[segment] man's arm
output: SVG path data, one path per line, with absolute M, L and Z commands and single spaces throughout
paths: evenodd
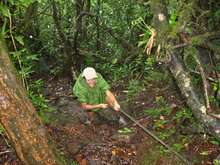
M 84 110 L 88 110 L 97 109 L 104 109 L 108 107 L 108 104 L 97 104 L 93 105 L 85 103 L 82 103 L 81 106 Z
M 110 103 L 110 107 L 111 106 L 115 109 L 113 110 L 119 111 L 120 110 L 120 106 L 112 92 L 109 90 L 106 91 L 107 101 L 109 105 Z

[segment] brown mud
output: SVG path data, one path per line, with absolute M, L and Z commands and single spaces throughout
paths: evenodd
M 48 82 L 44 90 L 44 94 L 48 100 L 51 107 L 55 110 L 48 113 L 50 122 L 44 125 L 49 134 L 54 141 L 60 153 L 65 158 L 67 165 L 74 165 L 74 162 L 80 165 L 169 165 L 184 164 L 184 162 L 168 151 L 164 148 L 156 141 L 127 119 L 129 132 L 124 132 L 120 131 L 123 127 L 117 123 L 110 123 L 104 120 L 98 120 L 91 125 L 85 125 L 81 120 L 81 112 L 76 100 L 72 95 L 71 84 L 68 80 L 63 79 L 55 82 Z M 171 146 L 176 145 L 179 153 L 188 160 L 195 165 L 209 165 L 213 164 L 213 160 L 219 153 L 219 146 L 211 142 L 210 137 L 206 134 L 199 132 L 182 131 L 187 129 L 180 127 L 183 125 L 188 127 L 188 120 L 179 122 L 174 118 L 177 112 L 182 110 L 185 106 L 184 101 L 180 96 L 176 89 L 168 88 L 161 88 L 150 83 L 146 88 L 130 98 L 126 97 L 126 92 L 123 86 L 114 86 L 112 90 L 116 93 L 117 97 L 125 111 L 131 115 L 152 132 L 159 137 L 170 130 L 175 130 L 168 137 L 163 139 L 165 143 Z M 0 134 L 0 164 L 7 165 L 20 165 L 22 164 L 17 157 L 4 133 Z M 166 100 L 166 104 L 171 110 L 170 114 L 153 117 L 145 114 L 143 110 L 160 108 L 156 99 L 162 97 Z M 162 121 L 163 125 L 155 126 L 155 124 Z

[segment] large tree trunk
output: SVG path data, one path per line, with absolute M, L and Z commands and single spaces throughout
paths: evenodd
M 57 158 L 48 139 L 48 135 L 41 121 L 37 115 L 35 109 L 31 103 L 28 98 L 25 90 L 21 84 L 16 78 L 16 74 L 14 69 L 7 54 L 4 49 L 2 42 L 0 40 L 0 121 L 4 128 L 8 137 L 11 141 L 15 149 L 18 156 L 22 162 L 26 165 L 62 165 L 61 161 Z
M 206 113 L 207 109 L 204 103 L 200 100 L 195 91 L 192 84 L 192 81 L 190 77 L 184 68 L 181 62 L 178 58 L 177 54 L 176 54 L 171 50 L 170 49 L 166 55 L 170 57 L 169 59 L 171 59 L 169 65 L 170 70 L 174 77 L 180 90 L 181 90 L 182 94 L 186 99 L 187 104 L 191 108 L 194 115 L 204 126 L 207 130 L 207 131 L 220 140 L 220 121 L 210 116 Z M 169 47 L 175 46 L 174 45 L 168 38 L 169 27 L 168 23 L 166 5 L 163 0 L 151 0 L 151 7 L 154 14 L 153 20 L 152 24 L 153 24 L 156 30 L 157 34 L 157 44 L 162 46 L 168 44 L 168 39 L 169 41 Z M 161 52 L 164 53 L 166 52 Z

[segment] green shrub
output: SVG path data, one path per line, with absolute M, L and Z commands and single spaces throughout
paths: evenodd
M 43 95 L 41 91 L 43 86 L 43 80 L 40 79 L 33 82 L 33 83 L 29 85 L 28 95 L 31 100 L 33 104 L 37 110 L 38 115 L 40 116 L 45 123 L 48 123 L 49 121 L 49 117 L 47 113 L 48 112 L 54 111 L 53 110 L 52 108 L 48 106 L 48 101 Z
M 174 117 L 174 119 L 178 122 L 179 122 L 183 119 L 190 119 L 191 122 L 193 118 L 193 116 L 192 111 L 188 108 L 183 108 L 179 110 Z
M 127 96 L 130 97 L 134 96 L 136 94 L 142 90 L 144 89 L 144 85 L 141 81 L 135 80 L 130 80 L 128 84 L 127 90 L 128 90 Z

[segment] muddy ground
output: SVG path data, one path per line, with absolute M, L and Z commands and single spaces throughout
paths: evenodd
M 117 123 L 113 123 L 99 118 L 91 125 L 85 125 L 81 120 L 83 115 L 76 100 L 72 94 L 70 81 L 66 79 L 61 79 L 63 80 L 47 82 L 44 90 L 44 94 L 53 110 L 52 112 L 47 112 L 50 122 L 44 125 L 55 142 L 60 153 L 69 165 L 79 164 L 82 165 L 177 165 L 185 163 L 172 153 L 162 147 L 162 145 L 156 141 L 135 124 L 127 119 L 128 124 L 124 126 Z M 112 90 L 116 93 L 117 97 L 125 111 L 132 116 L 145 127 L 159 137 L 161 133 L 165 133 L 171 130 L 175 130 L 163 141 L 170 146 L 176 146 L 180 143 L 178 152 L 186 159 L 195 165 L 211 165 L 219 153 L 218 143 L 202 131 L 195 131 L 189 126 L 192 121 L 185 120 L 177 122 L 174 117 L 178 111 L 185 107 L 184 102 L 177 90 L 173 88 L 159 87 L 154 84 L 149 84 L 145 88 L 137 94 L 127 98 L 127 92 L 125 86 L 114 86 Z M 0 164 L 7 165 L 19 165 L 23 164 L 17 158 L 5 134 L 0 134 Z M 171 111 L 168 115 L 161 115 L 157 117 L 153 117 L 143 112 L 143 110 L 152 109 L 156 111 L 159 107 L 158 102 L 154 101 L 160 97 L 164 97 Z M 162 121 L 167 121 L 162 124 L 156 127 L 155 124 Z M 125 126 L 128 130 L 123 129 Z

